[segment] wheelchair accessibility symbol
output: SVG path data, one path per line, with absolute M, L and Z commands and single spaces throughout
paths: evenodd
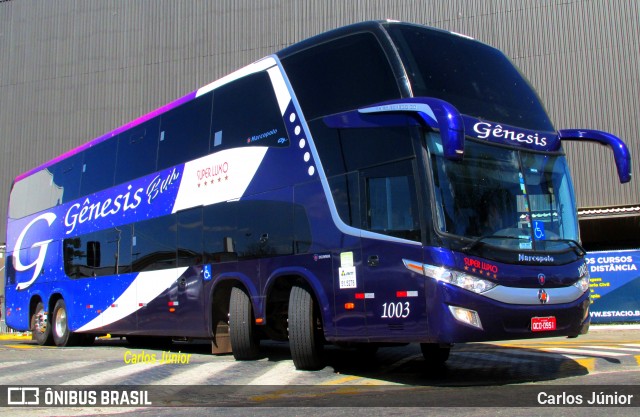
M 534 221 L 533 224 L 534 232 L 534 236 L 536 240 L 544 240 L 546 236 L 545 235 L 544 222 L 540 221 Z
M 211 265 L 204 265 L 203 270 L 203 277 L 204 281 L 208 281 L 212 279 L 212 274 Z

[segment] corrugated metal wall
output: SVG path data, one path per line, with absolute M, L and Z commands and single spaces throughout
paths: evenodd
M 420 23 L 467 34 L 501 49 L 516 62 L 538 91 L 558 128 L 583 127 L 607 130 L 624 137 L 631 146 L 635 180 L 640 179 L 637 160 L 640 150 L 640 1 L 577 0 L 573 1 L 484 0 L 418 1 L 362 0 L 211 1 L 139 0 L 59 0 L 55 1 L 17 0 L 0 2 L 0 210 L 0 219 L 5 218 L 10 181 L 17 175 L 103 133 L 253 61 L 297 41 L 329 29 L 364 20 L 389 18 Z M 638 184 L 618 185 L 610 153 L 600 146 L 568 145 L 580 207 L 632 205 L 640 203 Z M 0 242 L 5 238 L 4 220 L 0 220 Z

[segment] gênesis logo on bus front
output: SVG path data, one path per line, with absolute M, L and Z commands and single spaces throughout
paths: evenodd
M 489 138 L 490 136 L 495 138 L 523 143 L 530 144 L 542 147 L 547 146 L 547 137 L 540 137 L 538 133 L 536 132 L 531 133 L 509 127 L 504 127 L 500 124 L 494 125 L 487 122 L 478 122 L 473 127 L 474 132 L 476 133 L 478 138 L 485 139 Z
M 7 387 L 7 406 L 123 406 L 130 406 L 153 405 L 149 398 L 149 394 L 148 390 L 131 389 L 122 388 L 116 389 L 97 389 L 93 388 L 85 389 L 79 389 L 56 387 L 45 387 L 32 386 L 30 387 Z

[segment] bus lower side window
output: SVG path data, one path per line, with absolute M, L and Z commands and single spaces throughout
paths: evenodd
M 294 204 L 293 222 L 294 228 L 293 228 L 295 247 L 295 253 L 306 253 L 309 249 L 312 243 L 312 235 L 305 206 Z
M 177 251 L 177 266 L 189 266 L 201 264 L 203 257 L 203 211 L 201 207 L 178 213 Z
M 236 207 L 239 202 L 229 202 L 227 203 L 220 203 L 205 207 L 203 211 L 203 241 L 204 263 L 216 263 L 237 260 L 237 254 L 235 251 L 235 244 L 238 239 L 243 237 L 237 235 L 237 212 Z
M 66 275 L 72 278 L 78 278 L 114 275 L 131 272 L 131 226 L 126 225 L 99 231 L 86 235 L 65 239 L 63 243 L 64 251 L 64 266 Z
M 13 256 L 15 255 L 9 255 L 6 259 L 5 264 L 6 270 L 5 268 L 6 274 L 6 285 L 13 285 L 16 283 L 15 280 L 15 272 Z
M 64 267 L 66 275 L 72 278 L 86 277 L 91 276 L 91 274 L 86 265 L 84 252 L 80 249 L 82 240 L 80 236 L 73 238 L 65 239 L 63 243 L 64 251 Z
M 408 181 L 406 177 L 386 177 L 384 178 L 369 178 L 369 188 L 370 224 L 371 230 L 407 230 L 413 228 L 413 217 L 411 211 L 411 207 L 408 186 Z
M 177 245 L 176 226 L 176 216 L 165 216 L 134 224 L 134 232 L 132 238 L 132 271 L 135 272 L 166 269 L 176 267 L 176 249 Z
M 417 218 L 414 214 L 415 206 L 412 201 L 411 184 L 409 177 L 403 176 L 395 177 L 368 178 L 367 182 L 368 198 L 368 221 L 370 230 L 394 236 L 415 240 L 419 240 L 419 234 L 417 224 Z

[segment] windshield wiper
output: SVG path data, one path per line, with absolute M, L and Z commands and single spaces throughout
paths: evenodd
M 482 242 L 483 240 L 492 238 L 501 239 L 522 239 L 519 237 L 514 236 L 498 235 L 484 235 L 479 237 L 474 240 L 468 245 L 462 248 L 461 250 L 466 253 L 471 250 L 475 248 L 478 244 Z
M 579 256 L 584 256 L 586 253 L 586 251 L 580 243 L 575 240 L 571 239 L 563 239 L 557 238 L 559 239 L 550 239 L 546 241 L 557 242 L 563 242 L 569 244 L 569 246 L 573 248 L 575 253 Z
M 484 235 L 479 237 L 474 240 L 468 245 L 462 248 L 462 252 L 467 253 L 475 248 L 479 244 L 484 240 L 489 239 L 523 239 L 523 237 L 500 235 Z M 571 239 L 550 239 L 546 242 L 560 242 L 567 243 L 574 251 L 578 256 L 583 256 L 586 254 L 586 250 L 582 246 L 580 243 L 575 240 Z

